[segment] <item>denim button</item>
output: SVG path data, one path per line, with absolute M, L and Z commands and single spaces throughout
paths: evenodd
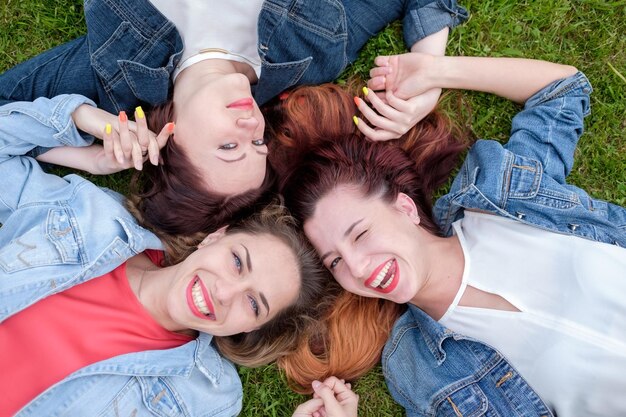
M 591 90 L 590 89 L 589 87 L 584 87 L 583 89 L 583 93 L 588 94 L 589 94 Z
M 572 231 L 576 231 L 579 226 L 578 224 L 568 224 L 568 228 Z
M 527 216 L 523 213 L 518 211 L 517 213 L 516 211 L 516 215 L 519 219 L 523 219 Z

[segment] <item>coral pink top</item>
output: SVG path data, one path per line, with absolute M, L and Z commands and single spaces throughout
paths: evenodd
M 126 274 L 126 262 L 110 273 L 75 286 L 60 293 L 48 297 L 21 311 L 0 324 L 0 390 L 2 397 L 0 404 L 0 416 L 11 416 L 42 392 L 77 370 L 97 362 L 128 353 L 150 350 L 169 349 L 185 344 L 194 338 L 168 331 L 159 325 L 143 307 L 131 289 Z M 159 251 L 145 251 L 146 255 L 157 265 L 161 263 L 163 256 Z

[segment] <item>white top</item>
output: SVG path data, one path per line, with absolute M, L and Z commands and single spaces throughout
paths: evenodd
M 559 417 L 626 416 L 626 249 L 611 245 L 550 232 L 499 216 L 466 211 L 464 218 L 454 223 L 454 229 L 460 240 L 465 258 L 465 268 L 459 293 L 439 323 L 453 330 L 486 343 L 503 353 L 547 404 Z M 468 285 L 483 291 L 499 295 L 517 308 L 519 312 L 459 306 L 459 301 Z
M 216 58 L 225 59 L 250 64 L 259 78 L 261 69 L 261 60 L 257 49 L 258 37 L 257 26 L 263 0 L 150 0 L 153 5 L 168 19 L 174 23 L 183 40 L 184 48 L 181 60 L 173 74 L 174 80 L 182 70 L 202 60 Z

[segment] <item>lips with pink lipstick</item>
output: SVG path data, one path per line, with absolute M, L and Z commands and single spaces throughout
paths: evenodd
M 187 288 L 186 295 L 188 305 L 193 314 L 198 317 L 207 320 L 216 320 L 214 307 L 211 301 L 207 289 L 197 275 L 190 283 Z
M 254 100 L 250 97 L 248 98 L 244 98 L 231 103 L 227 106 L 227 108 L 234 109 L 245 110 L 249 110 L 253 108 Z
M 365 282 L 365 285 L 381 293 L 389 293 L 395 289 L 399 282 L 399 270 L 397 262 L 395 259 L 391 259 L 378 266 Z

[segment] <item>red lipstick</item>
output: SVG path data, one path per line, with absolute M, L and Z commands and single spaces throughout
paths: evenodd
M 248 98 L 241 99 L 231 103 L 227 106 L 227 108 L 244 110 L 249 110 L 253 108 L 254 100 L 250 97 Z
M 207 290 L 202 281 L 196 275 L 190 282 L 187 288 L 186 293 L 186 298 L 188 306 L 193 314 L 198 317 L 207 320 L 215 321 L 215 310 L 210 298 Z M 201 291 L 203 300 L 206 304 L 207 309 L 209 310 L 209 314 L 207 315 L 200 311 L 194 300 L 193 289 L 197 283 Z

